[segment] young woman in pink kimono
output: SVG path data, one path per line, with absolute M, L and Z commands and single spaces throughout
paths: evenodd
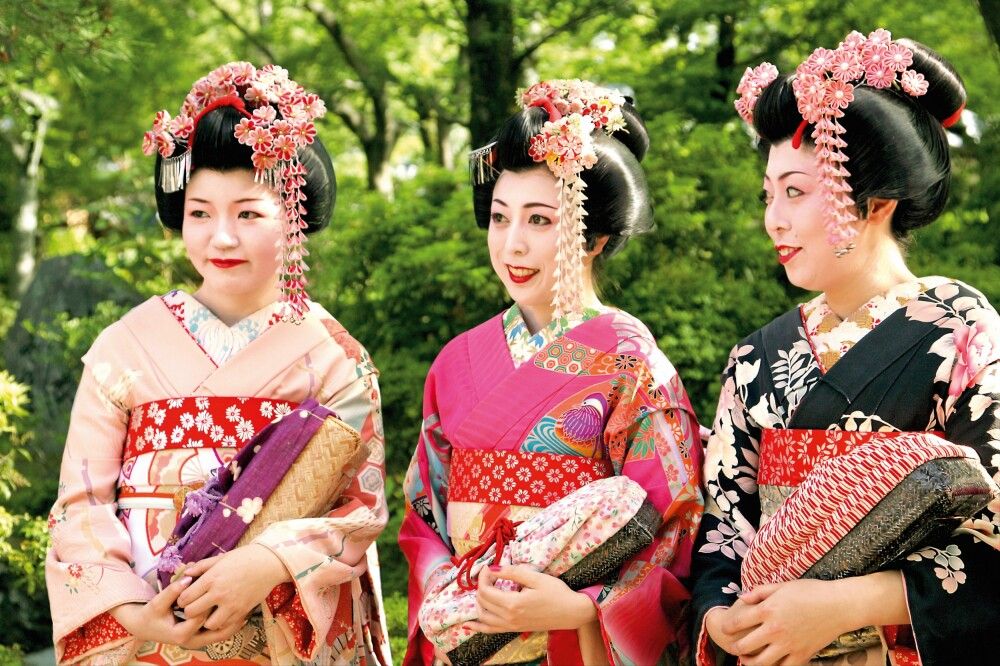
M 197 82 L 176 119 L 161 110 L 143 148 L 156 152 L 156 194 L 159 216 L 166 226 L 179 231 L 201 282 L 193 294 L 178 290 L 149 299 L 102 332 L 86 355 L 63 458 L 59 495 L 50 515 L 52 546 L 45 566 L 59 664 L 295 664 L 302 663 L 389 664 L 373 540 L 385 525 L 384 456 L 377 372 L 366 352 L 328 312 L 304 293 L 302 235 L 326 226 L 335 200 L 335 177 L 330 158 L 316 137 L 313 120 L 323 114 L 322 102 L 289 79 L 285 69 L 230 62 Z M 264 427 L 311 397 L 358 431 L 370 454 L 328 515 L 270 524 L 252 543 L 195 563 L 161 592 L 156 583 L 157 562 L 170 537 L 186 492 L 200 486 Z M 251 500 L 235 510 L 246 522 L 261 508 Z
M 634 108 L 620 95 L 577 80 L 539 83 L 523 94 L 524 109 L 502 125 L 493 143 L 473 154 L 476 222 L 487 230 L 492 267 L 515 303 L 510 308 L 449 342 L 433 363 L 425 384 L 422 433 L 405 480 L 407 508 L 399 539 L 410 566 L 408 665 L 447 660 L 446 652 L 421 630 L 417 616 L 437 582 L 452 574 L 464 554 L 500 538 L 503 526 L 525 520 L 591 481 L 614 475 L 626 476 L 640 485 L 663 519 L 652 544 L 627 561 L 614 582 L 573 591 L 559 579 L 524 566 L 485 570 L 478 577 L 478 619 L 468 625 L 476 632 L 524 632 L 485 663 L 646 664 L 680 657 L 681 618 L 688 596 L 681 582 L 688 574 L 693 537 L 701 516 L 699 427 L 679 377 L 644 324 L 625 312 L 599 302 L 593 272 L 632 236 L 652 228 L 652 209 L 640 161 L 649 143 L 645 128 Z M 512 592 L 493 585 L 499 579 L 516 582 L 521 591 Z

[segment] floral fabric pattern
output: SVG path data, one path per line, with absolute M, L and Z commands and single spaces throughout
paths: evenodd
M 715 663 L 702 621 L 710 608 L 733 605 L 740 590 L 741 567 L 748 547 L 778 504 L 763 501 L 760 475 L 763 432 L 785 428 L 871 432 L 935 432 L 949 442 L 973 449 L 988 476 L 1000 480 L 1000 316 L 979 292 L 959 282 L 935 277 L 901 285 L 871 300 L 843 322 L 831 320 L 826 302 L 819 298 L 777 319 L 734 346 L 726 368 L 713 430 L 706 452 L 705 479 L 708 496 L 703 526 L 696 545 L 694 599 L 699 664 Z M 976 662 L 980 650 L 1000 628 L 1000 604 L 990 592 L 1000 584 L 1000 525 L 997 501 L 954 533 L 941 538 L 901 562 L 914 638 L 924 665 Z M 849 392 L 850 404 L 838 409 L 836 390 Z M 898 660 L 917 654 L 897 646 Z M 790 466 L 768 460 L 769 468 L 780 470 Z M 800 471 L 805 461 L 788 461 Z
M 525 565 L 555 576 L 564 573 L 620 530 L 638 511 L 646 495 L 640 486 L 626 477 L 612 477 L 592 482 L 558 500 L 518 526 L 516 535 L 499 556 L 499 566 Z M 436 648 L 448 653 L 475 634 L 464 623 L 478 619 L 476 589 L 463 589 L 460 584 L 458 570 L 452 568 L 447 575 L 436 578 L 433 586 L 428 588 L 419 615 L 420 628 Z M 476 577 L 481 569 L 494 561 L 497 545 L 492 545 L 471 567 L 471 577 Z
M 208 652 L 149 642 L 140 645 L 106 612 L 122 603 L 147 601 L 155 595 L 152 569 L 174 526 L 184 489 L 198 485 L 274 416 L 312 396 L 360 433 L 370 455 L 328 516 L 272 524 L 254 541 L 274 551 L 293 579 L 262 606 L 265 650 L 238 663 L 294 664 L 303 663 L 390 664 L 378 584 L 378 563 L 372 540 L 388 519 L 384 486 L 384 448 L 377 377 L 366 353 L 330 315 L 316 305 L 299 325 L 277 322 L 218 366 L 161 297 L 154 297 L 102 332 L 84 358 L 84 372 L 74 405 L 62 466 L 60 492 L 49 518 L 52 545 L 46 561 L 46 577 L 53 614 L 53 632 L 58 664 L 191 664 L 209 661 Z M 246 517 L 260 509 L 252 500 L 238 508 Z
M 547 326 L 532 334 L 523 318 L 519 308 L 516 303 L 504 313 L 503 318 L 504 332 L 513 362 L 516 367 L 530 360 L 543 348 L 575 326 L 609 310 L 603 307 L 599 309 L 587 308 L 581 314 L 571 313 L 562 318 L 556 319 Z

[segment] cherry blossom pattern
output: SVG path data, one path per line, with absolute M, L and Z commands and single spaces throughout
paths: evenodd
M 895 86 L 907 95 L 918 97 L 926 94 L 929 85 L 922 74 L 909 68 L 913 62 L 913 53 L 908 47 L 892 40 L 890 31 L 878 29 L 866 36 L 854 30 L 833 50 L 818 47 L 797 69 L 791 84 L 803 122 L 793 138 L 793 146 L 799 147 L 804 129 L 811 124 L 820 182 L 824 192 L 827 239 L 839 257 L 849 251 L 858 232 L 854 225 L 858 218 L 851 188 L 846 179 L 851 175 L 843 164 L 849 160 L 842 150 L 847 144 L 844 138 L 846 131 L 839 121 L 848 105 L 854 100 L 856 86 L 866 86 L 879 89 Z M 777 78 L 778 70 L 770 63 L 763 63 L 755 68 L 747 68 L 737 88 L 739 98 L 734 102 L 738 113 L 748 124 L 753 122 L 753 109 L 763 89 Z
M 163 159 L 161 185 L 167 192 L 182 189 L 190 177 L 192 144 L 196 125 L 205 113 L 221 106 L 232 106 L 245 116 L 235 127 L 234 136 L 238 142 L 253 148 L 252 163 L 255 170 L 255 180 L 269 185 L 281 198 L 285 219 L 285 231 L 280 253 L 282 261 L 280 280 L 283 320 L 299 322 L 308 308 L 305 232 L 305 168 L 298 159 L 298 150 L 314 142 L 316 134 L 314 121 L 326 113 L 325 105 L 318 95 L 308 92 L 288 77 L 287 70 L 272 64 L 259 69 L 246 62 L 232 62 L 222 66 L 197 81 L 185 99 L 178 116 L 173 119 L 165 109 L 155 113 L 152 129 L 144 134 L 143 151 L 147 156 L 159 152 Z M 174 155 L 178 146 L 184 147 L 182 154 Z

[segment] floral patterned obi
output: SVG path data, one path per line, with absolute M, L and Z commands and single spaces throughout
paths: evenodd
M 503 518 L 516 522 L 529 520 L 544 508 L 594 481 L 613 476 L 613 467 L 608 459 L 587 458 L 582 456 L 505 450 L 491 450 L 454 448 L 452 452 L 448 492 L 448 529 L 456 557 L 460 557 L 478 546 L 493 535 L 494 526 Z M 489 665 L 498 664 L 535 662 L 544 656 L 547 639 L 546 632 L 536 632 L 520 637 L 507 645 L 485 663 Z
M 495 525 L 503 518 L 515 522 L 528 520 L 541 510 L 593 481 L 613 476 L 613 468 L 609 460 L 586 458 L 581 456 L 504 450 L 456 449 L 452 451 L 448 495 L 448 530 L 456 556 L 460 557 L 491 537 Z
M 614 470 L 608 460 L 587 458 L 579 456 L 515 451 L 464 449 L 453 449 L 450 473 L 449 502 L 473 502 L 536 507 L 543 508 L 593 481 L 611 476 Z
M 201 486 L 215 469 L 229 462 L 243 445 L 265 426 L 295 408 L 296 403 L 256 398 L 222 397 L 186 397 L 160 400 L 139 405 L 132 409 L 123 454 L 122 469 L 118 484 L 118 514 L 131 536 L 135 572 L 144 577 L 153 575 L 157 560 L 173 530 L 179 510 L 187 493 Z

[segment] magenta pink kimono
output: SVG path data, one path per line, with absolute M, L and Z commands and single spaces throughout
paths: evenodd
M 608 661 L 617 664 L 645 664 L 679 656 L 686 631 L 681 624 L 689 596 L 681 582 L 688 574 L 693 540 L 703 509 L 699 472 L 702 456 L 697 423 L 681 381 L 645 326 L 627 313 L 608 309 L 555 336 L 527 361 L 515 368 L 501 314 L 450 341 L 435 361 L 426 379 L 421 437 L 405 479 L 407 509 L 399 539 L 410 566 L 408 664 L 432 663 L 433 648 L 415 621 L 429 580 L 455 565 L 452 561 L 488 538 L 499 519 L 524 520 L 587 481 L 612 474 L 625 475 L 639 483 L 662 514 L 664 522 L 653 543 L 625 564 L 616 583 L 583 590 L 596 604 Z M 516 640 L 486 663 L 537 662 L 560 664 L 580 662 L 576 632 L 536 633 Z

